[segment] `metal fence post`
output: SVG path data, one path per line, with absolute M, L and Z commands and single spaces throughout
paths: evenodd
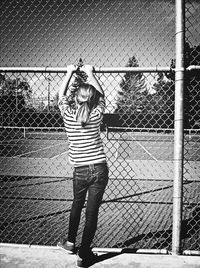
M 182 203 L 183 193 L 182 189 L 183 173 L 183 145 L 184 147 L 183 138 L 183 113 L 183 109 L 184 76 L 184 39 L 185 41 L 184 26 L 185 22 L 184 19 L 185 5 L 184 0 L 176 0 L 176 59 L 175 82 L 175 121 L 174 126 L 175 130 L 174 139 L 174 175 L 173 208 L 173 219 L 172 242 L 172 254 L 180 254 L 181 242 L 181 232 L 182 210 Z

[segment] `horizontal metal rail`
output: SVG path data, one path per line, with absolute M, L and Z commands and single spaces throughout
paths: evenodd
M 123 73 L 130 72 L 169 72 L 171 68 L 167 67 L 95 67 L 94 70 L 95 73 L 112 73 L 125 72 Z M 67 68 L 65 67 L 59 68 L 61 67 L 0 67 L 0 71 L 3 72 L 38 72 L 47 73 L 51 72 L 56 73 L 63 73 L 67 72 Z
M 165 67 L 160 67 L 156 66 L 158 67 L 95 67 L 94 70 L 95 73 L 117 73 L 138 72 L 147 73 L 166 72 L 175 71 L 175 69 L 171 69 L 170 67 L 163 66 Z M 51 73 L 49 72 L 56 73 L 63 73 L 67 72 L 67 68 L 65 67 L 0 67 L 0 72 L 15 72 L 26 73 L 30 72 L 39 73 Z M 192 65 L 186 68 L 187 71 L 198 70 L 200 70 L 200 66 Z
M 191 66 L 187 67 L 187 71 L 198 70 L 200 70 L 200 66 L 196 65 L 189 65 Z

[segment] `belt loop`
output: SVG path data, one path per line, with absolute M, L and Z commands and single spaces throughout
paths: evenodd
M 89 169 L 93 171 L 95 168 L 95 164 L 89 164 Z
M 91 170 L 94 170 L 94 164 L 91 164 L 89 165 Z

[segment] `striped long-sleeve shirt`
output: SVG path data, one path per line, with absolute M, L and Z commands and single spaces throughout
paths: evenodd
M 72 165 L 76 166 L 92 164 L 97 163 L 104 162 L 106 161 L 106 157 L 104 152 L 103 145 L 100 135 L 100 126 L 105 108 L 105 100 L 101 96 L 99 103 L 96 108 L 93 109 L 90 114 L 90 119 L 86 126 L 82 128 L 81 123 L 76 121 L 76 111 L 75 106 L 70 104 L 69 97 L 63 96 L 59 102 L 59 106 L 64 122 L 64 124 L 68 138 L 69 146 L 69 161 Z

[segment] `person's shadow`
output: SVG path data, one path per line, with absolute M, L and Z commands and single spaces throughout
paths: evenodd
M 114 257 L 121 254 L 121 252 L 117 253 L 106 253 L 96 256 L 94 259 L 88 260 L 88 263 L 86 267 L 88 268 L 92 266 L 96 263 L 102 262 L 103 261 Z

